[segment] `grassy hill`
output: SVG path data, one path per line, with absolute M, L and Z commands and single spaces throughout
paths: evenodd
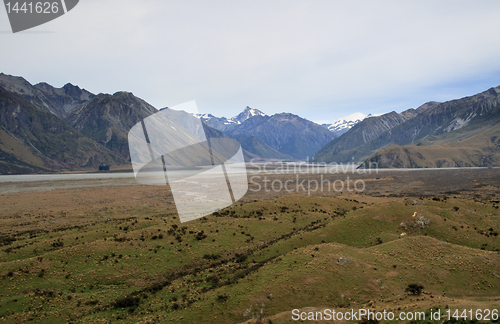
M 361 195 L 343 195 L 336 197 L 287 196 L 272 200 L 240 204 L 186 224 L 180 225 L 167 188 L 135 186 L 122 188 L 80 189 L 28 194 L 9 194 L 1 208 L 4 217 L 0 220 L 2 270 L 0 274 L 0 318 L 12 322 L 35 320 L 40 323 L 90 322 L 95 323 L 115 322 L 130 323 L 172 322 L 185 323 L 239 323 L 257 319 L 262 310 L 263 323 L 289 323 L 292 309 L 304 307 L 357 309 L 362 307 L 427 311 L 432 307 L 459 306 L 491 308 L 499 303 L 493 298 L 500 296 L 500 280 L 497 276 L 500 268 L 500 220 L 498 216 L 498 201 L 482 202 L 464 198 L 380 198 Z M 424 294 L 417 296 L 410 295 L 404 290 L 412 283 L 424 285 Z

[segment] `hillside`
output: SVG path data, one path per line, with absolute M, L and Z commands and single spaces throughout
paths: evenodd
M 415 116 L 415 111 L 412 109 L 400 114 L 393 112 L 378 116 L 368 117 L 356 124 L 340 137 L 334 139 L 318 151 L 314 157 L 314 161 L 321 162 L 352 162 L 352 158 L 357 162 L 360 154 L 357 148 L 377 138 L 389 130 Z
M 62 118 L 70 111 L 94 97 L 92 93 L 68 83 L 61 88 L 56 88 L 46 83 L 39 83 L 34 86 L 23 78 L 0 73 L 0 86 L 9 91 L 19 95 L 39 108 L 48 111 L 61 118 Z
M 498 306 L 500 257 L 499 221 L 495 211 L 499 201 L 478 201 L 464 197 L 431 198 L 417 197 L 393 198 L 346 194 L 335 197 L 286 196 L 276 199 L 238 204 L 201 219 L 179 226 L 175 208 L 166 187 L 128 186 L 61 190 L 29 194 L 10 194 L 4 205 L 0 228 L 3 247 L 1 253 L 0 314 L 6 322 L 75 323 L 123 322 L 134 323 L 150 320 L 157 323 L 243 323 L 261 318 L 263 323 L 289 323 L 293 308 L 308 311 L 326 309 L 345 310 L 365 308 L 398 312 L 398 310 L 428 312 L 430 308 L 491 309 Z M 415 296 L 404 290 L 411 284 L 423 285 L 423 292 Z M 57 222 L 45 222 L 46 214 L 57 215 Z
M 69 169 L 78 169 L 87 167 L 96 168 L 102 163 L 110 165 L 122 164 L 126 161 L 104 147 L 87 138 L 71 127 L 67 125 L 53 114 L 37 107 L 23 98 L 0 87 L 0 173 L 5 174 L 33 173 Z
M 396 125 L 385 131 L 365 140 L 360 141 L 361 136 L 353 136 L 356 131 L 363 127 L 362 122 L 346 133 L 340 138 L 331 142 L 314 156 L 316 161 L 334 162 L 362 161 L 379 151 L 393 145 L 408 145 L 423 139 L 420 145 L 425 145 L 425 138 L 450 133 L 451 135 L 447 137 L 449 143 L 458 141 L 458 138 L 454 138 L 454 134 L 464 134 L 459 132 L 454 132 L 471 124 L 480 123 L 488 123 L 488 119 L 495 118 L 500 109 L 500 87 L 496 87 L 475 95 L 442 103 L 431 102 L 408 114 L 405 121 Z M 355 144 L 349 145 L 340 145 L 347 141 Z
M 363 164 L 377 163 L 379 168 L 419 168 L 460 167 L 479 167 L 500 166 L 500 114 L 493 115 L 489 114 L 463 128 L 436 136 L 429 136 L 426 138 L 405 146 L 394 145 L 378 152 L 366 160 Z
M 317 124 L 292 114 L 286 113 L 282 113 L 271 116 L 255 116 L 245 121 L 233 130 L 225 132 L 230 136 L 252 136 L 283 154 L 288 155 L 296 159 L 305 159 L 313 156 L 316 152 L 333 138 L 335 135 L 323 127 Z
M 247 106 L 243 111 L 236 116 L 230 118 L 220 117 L 216 117 L 211 114 L 197 114 L 196 117 L 200 118 L 205 124 L 217 130 L 224 132 L 230 131 L 232 130 L 245 121 L 253 117 L 258 116 L 268 116 L 260 110 Z
M 194 134 L 199 136 L 202 130 L 207 138 L 232 138 L 239 142 L 243 150 L 246 161 L 249 161 L 253 159 L 291 159 L 290 156 L 280 153 L 264 143 L 263 143 L 254 137 L 240 136 L 228 136 L 221 131 L 206 124 L 204 118 L 196 117 L 186 112 L 170 109 L 168 107 L 160 110 L 161 111 L 168 110 L 168 114 L 169 118 L 178 124 L 189 130 Z M 203 124 L 200 128 L 200 119 Z
M 150 115 L 158 111 L 146 102 L 136 97 L 132 93 L 124 92 L 118 92 L 112 95 L 106 94 L 99 94 L 89 101 L 73 110 L 66 116 L 65 120 L 68 124 L 76 129 L 86 136 L 117 153 L 125 159 L 129 159 L 128 136 L 129 130 L 138 122 Z
M 250 153 L 254 154 L 259 158 L 269 159 L 290 160 L 294 160 L 290 155 L 282 153 L 276 150 L 270 146 L 255 137 L 255 136 L 237 135 L 230 136 L 238 141 L 241 145 L 243 149 Z

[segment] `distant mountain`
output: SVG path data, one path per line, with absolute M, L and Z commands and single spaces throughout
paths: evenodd
M 255 115 L 230 130 L 226 130 L 225 133 L 232 137 L 241 136 L 254 137 L 261 142 L 282 153 L 290 156 L 296 159 L 305 159 L 308 157 L 312 157 L 317 150 L 334 138 L 334 134 L 321 126 L 315 123 L 295 115 L 287 113 L 282 113 L 271 116 L 263 115 Z
M 106 94 L 100 94 L 69 112 L 65 119 L 68 124 L 76 129 L 86 136 L 101 144 L 107 148 L 117 153 L 125 159 L 129 159 L 128 138 L 128 132 L 135 124 L 148 116 L 157 112 L 157 109 L 141 99 L 128 92 L 118 92 L 112 95 Z
M 245 158 L 249 161 L 253 158 L 262 159 L 260 158 L 271 159 L 292 159 L 291 156 L 281 153 L 256 138 L 252 136 L 239 135 L 229 136 L 218 130 L 206 124 L 203 120 L 200 115 L 195 115 L 196 117 L 201 119 L 205 126 L 203 130 L 208 137 L 230 137 L 238 141 L 243 149 Z M 177 111 L 171 110 L 169 113 L 169 118 L 171 118 L 176 122 L 185 127 L 195 134 L 199 134 L 198 124 L 192 115 L 183 111 Z M 257 110 L 248 107 L 241 113 L 231 120 L 245 121 L 254 116 L 265 116 L 265 114 Z M 162 111 L 170 108 L 163 108 Z M 245 113 L 250 112 L 250 115 Z M 187 125 L 193 125 L 191 126 L 185 126 Z
M 346 132 L 354 126 L 366 118 L 371 116 L 371 114 L 368 115 L 368 116 L 362 113 L 355 113 L 348 116 L 342 118 L 331 124 L 321 124 L 321 126 L 325 127 L 336 135 L 336 137 L 340 136 Z
M 235 117 L 231 118 L 230 120 L 238 124 L 240 124 L 249 119 L 255 116 L 267 116 L 266 114 L 261 111 L 257 109 L 251 108 L 248 105 L 242 112 Z
M 341 136 L 334 139 L 318 151 L 312 159 L 317 162 L 349 162 L 362 160 L 366 156 L 359 157 L 360 152 L 357 148 L 362 145 L 368 143 L 372 140 L 380 136 L 385 132 L 402 123 L 409 119 L 413 118 L 415 114 L 415 110 L 411 109 L 400 114 L 393 112 L 378 116 L 371 116 L 364 119 L 356 124 Z
M 210 114 L 200 114 L 194 115 L 199 118 L 207 125 L 218 130 L 223 131 L 228 131 L 234 129 L 238 125 L 251 118 L 255 116 L 268 116 L 261 111 L 257 109 L 251 108 L 247 106 L 241 113 L 234 117 L 228 119 L 224 117 L 216 117 Z
M 490 120 L 495 120 L 499 108 L 500 86 L 475 95 L 442 103 L 431 102 L 421 106 L 416 110 L 408 110 L 399 115 L 406 120 L 388 125 L 387 130 L 370 133 L 370 127 L 364 128 L 363 121 L 342 136 L 326 146 L 315 156 L 315 160 L 343 162 L 354 160 L 361 161 L 394 144 L 401 146 L 412 144 L 421 146 L 437 144 L 431 141 L 439 136 L 439 140 L 446 145 L 462 141 L 479 133 L 466 131 L 472 127 L 476 130 L 485 130 Z M 362 141 L 354 142 L 356 132 L 370 135 Z M 384 164 L 390 165 L 386 160 Z M 346 145 L 349 141 L 352 145 Z M 456 144 L 451 147 L 458 147 Z M 368 118 L 367 121 L 373 118 Z
M 322 124 L 321 126 L 325 127 L 326 128 L 330 131 L 338 134 L 339 136 L 346 132 L 350 129 L 357 124 L 363 120 L 360 119 L 352 121 L 347 121 L 343 119 L 341 119 L 332 124 Z
M 423 140 L 417 141 L 409 145 L 400 146 L 395 144 L 385 149 L 379 151 L 365 161 L 364 165 L 373 165 L 375 162 L 379 168 L 429 168 L 452 167 L 479 167 L 500 166 L 500 109 L 493 114 L 488 114 L 487 117 L 476 120 L 463 128 L 436 136 L 430 136 Z
M 101 164 L 113 165 L 126 163 L 126 161 L 116 154 L 84 136 L 73 128 L 69 126 L 53 114 L 39 108 L 16 93 L 8 91 L 0 85 L 0 174 L 36 173 L 41 172 L 77 169 L 88 167 L 96 169 Z
M 238 141 L 241 145 L 243 149 L 250 153 L 254 154 L 256 158 L 272 159 L 285 160 L 293 160 L 292 156 L 280 152 L 265 143 L 254 136 L 238 135 L 232 135 L 231 137 Z
M 209 114 L 201 115 L 195 115 L 199 118 L 207 125 L 223 132 L 230 137 L 237 139 L 245 150 L 264 158 L 273 159 L 304 159 L 312 157 L 315 152 L 325 144 L 336 136 L 334 133 L 315 123 L 292 114 L 283 113 L 270 116 L 257 109 L 251 108 L 247 106 L 241 113 L 236 116 L 229 119 L 223 117 L 219 118 Z
M 68 83 L 61 88 L 56 88 L 46 83 L 39 83 L 35 85 L 31 84 L 23 78 L 0 73 L 0 86 L 1 86 L 8 91 L 15 93 L 42 109 L 48 111 L 61 118 L 62 118 L 70 111 L 94 97 L 94 94 Z

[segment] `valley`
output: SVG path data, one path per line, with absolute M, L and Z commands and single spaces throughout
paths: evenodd
M 160 323 L 167 322 L 190 323 L 290 323 L 293 308 L 307 311 L 329 309 L 341 310 L 360 309 L 427 312 L 431 309 L 492 309 L 498 306 L 500 280 L 497 276 L 500 267 L 499 169 L 461 169 L 406 170 L 381 170 L 377 173 L 326 174 L 332 180 L 364 180 L 367 187 L 364 192 L 315 191 L 309 196 L 300 190 L 293 192 L 256 190 L 261 183 L 249 173 L 249 192 L 235 205 L 195 221 L 180 225 L 172 197 L 167 187 L 135 185 L 133 179 L 121 178 L 103 180 L 53 181 L 51 186 L 25 182 L 26 190 L 3 192 L 0 207 L 1 263 L 0 320 L 7 322 L 73 323 Z M 404 290 L 412 283 L 424 286 L 422 295 L 411 295 Z M 296 174 L 275 174 L 268 172 L 269 179 L 283 181 L 295 179 Z M 311 180 L 318 179 L 319 173 L 303 173 L 300 179 Z M 415 214 L 426 223 L 416 223 Z

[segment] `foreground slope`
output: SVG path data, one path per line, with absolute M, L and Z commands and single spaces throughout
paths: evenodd
M 280 323 L 289 322 L 291 309 L 308 307 L 357 309 L 361 307 L 418 310 L 456 305 L 491 309 L 500 293 L 499 269 L 500 265 L 498 233 L 500 229 L 496 200 L 481 202 L 465 198 L 380 198 L 361 195 L 343 195 L 336 197 L 287 196 L 278 199 L 237 205 L 192 222 L 180 225 L 166 187 L 103 187 L 98 193 L 93 188 L 25 194 L 9 194 L 2 210 L 0 229 L 3 247 L 0 256 L 2 270 L 0 315 L 4 320 L 22 322 L 36 319 L 39 323 L 90 322 L 106 322 L 120 320 L 125 323 L 152 322 L 209 323 L 239 323 L 258 317 L 261 310 L 265 319 Z M 404 290 L 411 283 L 424 285 L 424 296 L 409 296 Z

